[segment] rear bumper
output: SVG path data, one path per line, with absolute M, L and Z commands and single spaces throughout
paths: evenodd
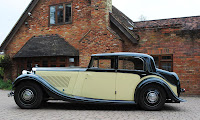
M 177 100 L 173 101 L 176 103 L 185 102 L 187 101 L 181 98 L 177 97 L 175 99 Z
M 181 98 L 176 97 L 174 100 L 170 99 L 168 99 L 167 98 L 166 103 L 176 103 L 185 102 L 187 101 Z
M 171 98 L 173 99 L 170 99 L 166 100 L 166 103 L 176 103 L 185 102 L 187 101 L 181 98 L 180 99 L 178 95 L 177 97 L 174 93 L 172 97 Z M 185 92 L 185 89 L 181 88 L 180 89 L 179 88 L 180 92 L 181 93 Z M 179 95 L 180 95 L 180 94 L 179 94 Z

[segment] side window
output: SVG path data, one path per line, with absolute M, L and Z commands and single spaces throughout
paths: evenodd
M 92 66 L 90 67 L 94 68 L 107 69 L 114 69 L 114 63 L 115 65 L 114 61 L 114 57 L 94 57 L 93 59 Z
M 143 61 L 139 58 L 129 57 L 119 57 L 118 64 L 118 69 L 134 70 L 144 70 L 144 65 Z

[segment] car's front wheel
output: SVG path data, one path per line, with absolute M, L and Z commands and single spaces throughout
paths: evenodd
M 20 84 L 15 88 L 14 97 L 16 103 L 20 108 L 25 109 L 37 108 L 40 107 L 41 104 L 43 99 L 43 92 L 39 85 L 35 84 L 37 83 L 29 82 L 25 82 L 27 83 L 22 83 Z
M 162 109 L 163 105 L 164 106 L 166 99 L 166 94 L 164 90 L 161 86 L 155 84 L 151 84 L 146 86 L 141 90 L 139 97 L 139 104 L 143 109 L 148 110 L 158 110 Z

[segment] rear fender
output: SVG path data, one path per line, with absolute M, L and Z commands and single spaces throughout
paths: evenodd
M 140 82 L 137 86 L 135 90 L 134 98 L 136 103 L 138 103 L 139 99 L 140 92 L 146 85 L 153 84 L 157 84 L 163 87 L 163 88 L 166 92 L 169 98 L 170 99 L 171 99 L 176 103 L 184 102 L 184 100 L 180 98 L 178 98 L 173 91 L 166 82 L 158 78 L 155 78 L 151 77 L 153 78 L 148 78 Z

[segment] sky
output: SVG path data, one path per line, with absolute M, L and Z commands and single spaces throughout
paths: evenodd
M 113 0 L 113 5 L 123 12 L 124 13 L 130 18 L 134 21 L 139 21 L 141 20 L 141 16 L 147 20 L 154 20 L 159 19 L 174 18 L 181 17 L 196 16 L 200 16 L 200 9 L 199 4 L 200 6 L 200 0 Z M 1 17 L 0 22 L 0 45 L 9 33 L 20 17 L 30 2 L 32 0 L 0 0 L 0 13 Z

